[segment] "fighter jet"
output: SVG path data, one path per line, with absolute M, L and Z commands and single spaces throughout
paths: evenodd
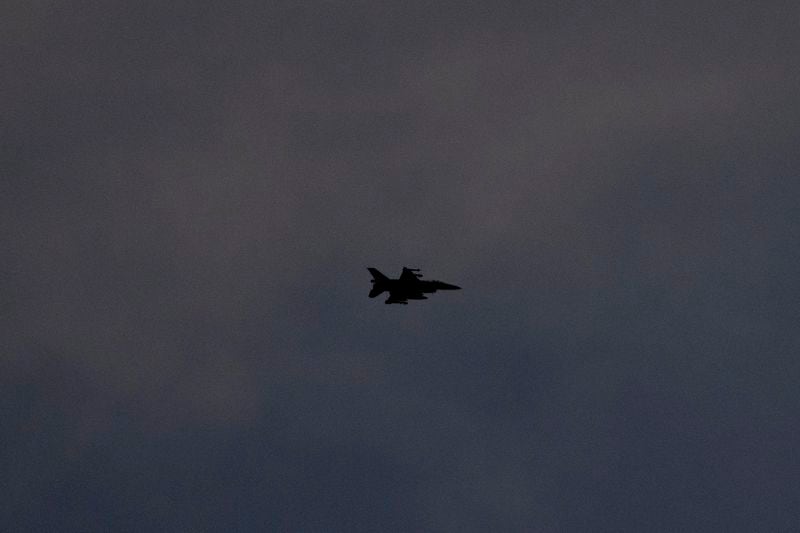
M 373 287 L 369 294 L 369 298 L 374 298 L 386 290 L 390 294 L 384 304 L 407 304 L 409 300 L 423 300 L 428 298 L 423 293 L 433 293 L 439 290 L 459 290 L 460 287 L 435 280 L 419 280 L 423 276 L 417 272 L 420 270 L 404 267 L 399 279 L 390 279 L 375 268 L 368 266 L 368 271 L 372 274 L 373 278 L 371 282 Z

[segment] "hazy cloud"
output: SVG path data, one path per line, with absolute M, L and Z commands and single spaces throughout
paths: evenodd
M 64 6 L 46 2 L 11 3 L 2 19 L 3 130 L 0 230 L 3 239 L 0 395 L 8 501 L 0 521 L 5 529 L 565 530 L 788 529 L 797 522 L 793 446 L 797 439 L 797 317 L 798 155 L 797 7 L 788 3 L 745 5 L 619 3 L 602 9 L 582 2 L 468 6 L 331 2 L 205 6 L 194 3 Z M 403 310 L 367 299 L 369 265 L 393 274 L 406 264 L 465 289 Z

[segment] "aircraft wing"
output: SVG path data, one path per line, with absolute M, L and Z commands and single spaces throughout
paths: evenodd
M 406 293 L 403 291 L 394 290 L 390 291 L 390 295 L 388 299 L 384 302 L 387 304 L 399 303 L 400 304 L 407 304 Z
M 390 290 L 390 295 L 386 303 L 407 303 L 407 300 L 411 299 L 418 300 L 427 299 L 421 291 L 414 290 L 413 288 L 395 288 L 394 290 Z
M 416 273 L 419 269 L 411 269 L 404 267 L 399 279 L 402 282 L 408 283 L 412 283 L 416 282 L 421 275 Z

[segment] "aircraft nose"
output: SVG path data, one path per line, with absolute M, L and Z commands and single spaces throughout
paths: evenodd
M 461 290 L 461 287 L 455 285 L 444 283 L 442 283 L 441 289 L 444 290 Z

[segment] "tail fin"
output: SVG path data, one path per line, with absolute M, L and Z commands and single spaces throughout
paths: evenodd
M 372 282 L 373 286 L 369 293 L 369 297 L 373 298 L 377 296 L 386 290 L 387 286 L 386 282 L 390 280 L 388 278 L 375 268 L 371 267 L 368 267 L 368 271 L 372 274 L 373 278 Z
M 374 267 L 368 267 L 368 271 L 372 274 L 374 283 L 375 282 L 385 282 L 389 280 L 389 278 L 384 275 Z

